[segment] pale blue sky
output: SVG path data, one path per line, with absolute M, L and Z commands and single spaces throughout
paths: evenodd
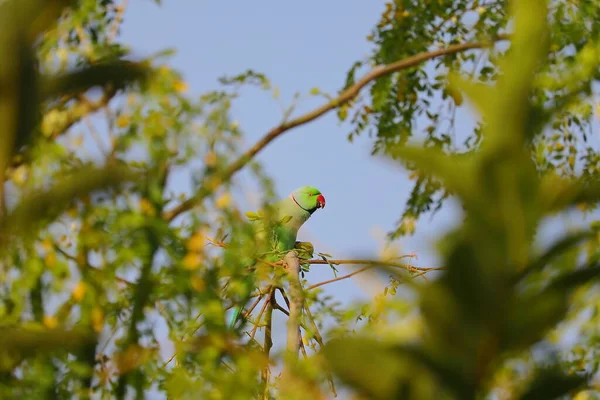
M 324 2 L 316 0 L 285 2 L 270 0 L 260 2 L 168 0 L 160 8 L 147 0 L 134 0 L 129 2 L 123 30 L 123 40 L 132 47 L 135 55 L 144 56 L 165 48 L 174 48 L 178 51 L 171 65 L 182 72 L 190 88 L 190 96 L 218 87 L 217 77 L 240 73 L 249 68 L 266 74 L 280 90 L 280 99 L 288 106 L 295 92 L 301 92 L 306 99 L 298 107 L 297 114 L 310 110 L 324 101 L 306 96 L 313 86 L 333 94 L 343 85 L 346 73 L 353 62 L 369 55 L 370 47 L 365 38 L 376 23 L 384 4 L 383 0 L 367 1 Z M 328 252 L 338 258 L 351 258 L 358 254 L 375 256 L 381 245 L 372 235 L 374 227 L 384 233 L 391 230 L 401 213 L 411 187 L 405 173 L 370 155 L 371 141 L 366 136 L 350 144 L 347 140 L 350 124 L 339 125 L 336 115 L 332 113 L 316 121 L 287 133 L 267 148 L 258 158 L 276 183 L 277 192 L 283 196 L 297 187 L 308 184 L 318 187 L 327 198 L 327 207 L 314 215 L 301 231 L 299 239 L 312 241 L 318 251 Z M 234 108 L 233 117 L 239 121 L 248 147 L 282 119 L 281 105 L 267 93 L 256 90 L 246 90 Z M 401 241 L 403 252 L 417 252 L 419 266 L 435 266 L 436 260 L 428 249 L 429 238 L 437 237 L 440 229 L 453 219 L 449 212 L 436 215 L 434 228 L 428 218 L 420 224 L 418 236 Z M 354 281 L 348 280 L 331 286 L 329 290 L 342 300 L 351 299 L 360 290 Z M 315 282 L 332 277 L 327 267 L 315 266 L 308 279 Z M 181 178 L 177 189 L 185 189 L 189 183 Z

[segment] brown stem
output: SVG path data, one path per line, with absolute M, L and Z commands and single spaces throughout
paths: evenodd
M 376 266 L 370 265 L 372 266 L 367 266 L 346 275 L 335 278 L 328 280 L 309 286 L 306 290 L 311 290 L 324 285 L 335 282 L 347 279 L 353 276 L 370 269 L 374 268 Z
M 324 285 L 335 282 L 347 279 L 353 276 L 370 269 L 376 267 L 376 265 L 370 265 L 353 272 L 346 275 L 335 278 L 328 280 L 310 286 L 305 290 L 311 290 Z M 417 274 L 416 274 L 411 278 L 423 277 L 427 272 L 443 269 L 441 268 L 430 268 L 425 270 L 421 271 Z
M 304 306 L 304 310 L 313 328 L 314 332 L 313 331 L 314 338 L 322 349 L 324 346 L 324 342 L 310 309 L 306 303 Z M 337 397 L 337 394 L 332 374 L 327 372 L 327 378 L 330 385 L 331 390 L 335 397 Z
M 266 309 L 269 304 L 268 298 L 263 304 L 263 305 L 260 310 L 258 315 L 254 326 L 250 334 L 250 339 L 253 340 L 260 325 L 261 320 L 264 313 Z
M 387 266 L 406 269 L 408 271 L 414 272 L 415 271 L 423 271 L 438 270 L 442 268 L 433 268 L 419 267 L 409 264 L 388 261 L 380 260 L 372 260 L 350 259 L 330 260 L 314 259 L 312 260 L 308 260 L 305 262 L 314 265 L 318 264 L 329 265 L 327 264 L 335 265 L 339 265 L 348 264 L 352 265 L 359 264 L 373 266 Z M 405 257 L 409 257 L 413 255 L 409 255 Z
M 172 209 L 163 213 L 163 218 L 169 222 L 180 214 L 191 209 L 200 203 L 225 181 L 227 181 L 247 164 L 270 143 L 287 131 L 310 122 L 335 109 L 356 97 L 362 89 L 376 79 L 392 73 L 410 68 L 429 60 L 442 56 L 479 48 L 492 46 L 496 41 L 507 40 L 507 36 L 503 35 L 486 41 L 470 42 L 453 45 L 446 48 L 423 53 L 386 65 L 374 68 L 353 85 L 342 91 L 338 97 L 299 117 L 283 123 L 273 128 L 241 156 L 231 164 L 217 177 L 213 177 L 209 185 L 203 184 L 199 191 L 193 196 Z
M 273 345 L 272 336 L 272 316 L 273 308 L 272 304 L 274 299 L 275 292 L 272 287 L 265 302 L 267 305 L 268 303 L 265 316 L 265 325 L 264 344 L 263 351 L 265 355 L 265 359 L 269 360 L 270 356 L 270 352 Z M 268 361 L 264 367 L 262 371 L 263 399 L 269 399 L 269 389 L 270 369 Z
M 299 259 L 294 251 L 290 251 L 285 257 L 286 269 L 289 276 L 289 292 L 290 296 L 289 315 L 287 326 L 287 354 L 282 373 L 282 380 L 288 382 L 291 380 L 293 372 L 292 371 L 293 367 L 297 361 L 300 344 L 300 331 L 301 315 L 304 302 L 304 298 L 301 284 L 299 276 L 301 269 Z

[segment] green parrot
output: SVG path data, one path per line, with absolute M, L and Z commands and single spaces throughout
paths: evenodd
M 260 220 L 255 222 L 256 226 L 257 237 L 271 237 L 270 244 L 272 247 L 263 253 L 271 253 L 262 258 L 267 261 L 272 262 L 276 262 L 289 251 L 295 248 L 297 233 L 302 226 L 312 215 L 318 208 L 324 208 L 326 203 L 325 198 L 317 188 L 310 186 L 304 186 L 295 190 L 286 198 L 274 204 L 270 207 L 274 221 L 279 221 L 280 223 L 272 225 L 271 232 L 267 232 L 268 229 Z M 228 327 L 232 328 L 238 320 L 244 306 L 236 306 L 233 310 Z

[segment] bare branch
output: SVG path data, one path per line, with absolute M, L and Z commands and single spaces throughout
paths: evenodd
M 203 184 L 197 193 L 174 208 L 163 213 L 163 219 L 170 221 L 182 213 L 191 209 L 200 203 L 224 182 L 228 180 L 248 163 L 271 142 L 287 131 L 310 122 L 339 107 L 356 97 L 362 89 L 373 81 L 389 74 L 410 68 L 429 60 L 442 56 L 474 49 L 489 47 L 498 41 L 507 40 L 508 36 L 502 35 L 487 41 L 468 42 L 449 46 L 446 48 L 423 53 L 383 66 L 378 66 L 369 72 L 353 85 L 343 91 L 338 97 L 307 113 L 277 126 L 272 129 L 241 156 L 226 168 L 220 176 L 210 178 L 210 184 Z
M 74 105 L 66 112 L 66 116 L 61 124 L 55 127 L 49 136 L 54 138 L 64 133 L 73 125 L 78 122 L 84 117 L 101 109 L 107 106 L 110 102 L 117 94 L 117 90 L 111 88 L 105 90 L 101 98 L 96 101 L 91 101 L 85 97 L 80 97 L 81 101 Z
M 306 290 L 311 290 L 324 285 L 335 282 L 347 279 L 353 276 L 370 269 L 374 268 L 376 266 L 367 266 L 358 270 L 343 276 L 342 276 L 328 280 L 309 286 Z
M 311 260 L 307 260 L 306 263 L 312 264 L 335 265 L 342 265 L 344 264 L 355 265 L 359 264 L 373 266 L 384 266 L 400 268 L 404 269 L 411 272 L 418 271 L 422 271 L 439 270 L 444 268 L 442 267 L 434 268 L 418 267 L 410 264 L 400 263 L 390 261 L 380 260 L 366 260 L 356 259 L 342 259 L 338 260 L 334 259 L 325 260 L 319 259 L 315 259 Z
M 310 286 L 305 290 L 311 290 L 324 285 L 335 282 L 347 279 L 351 277 L 360 273 L 376 267 L 378 265 L 369 265 L 358 270 L 343 276 L 338 277 L 328 280 Z M 423 277 L 427 273 L 432 271 L 440 270 L 444 268 L 428 268 L 428 269 L 421 271 L 413 276 L 412 278 Z

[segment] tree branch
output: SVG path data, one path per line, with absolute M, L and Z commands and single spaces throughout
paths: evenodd
M 307 113 L 277 126 L 272 129 L 241 156 L 231 164 L 217 177 L 212 177 L 209 185 L 206 179 L 197 193 L 174 208 L 163 213 L 163 219 L 170 221 L 182 213 L 191 209 L 200 203 L 225 181 L 229 180 L 232 176 L 240 170 L 262 150 L 270 143 L 287 131 L 310 122 L 337 108 L 356 97 L 363 88 L 373 81 L 389 74 L 410 68 L 429 60 L 442 56 L 479 48 L 489 47 L 498 41 L 508 40 L 508 36 L 502 35 L 487 41 L 468 42 L 449 46 L 446 48 L 423 53 L 386 65 L 376 67 L 353 85 L 342 91 L 338 97 Z
M 443 267 L 433 268 L 419 267 L 409 264 L 385 261 L 383 260 L 376 260 L 346 259 L 332 260 L 312 259 L 305 262 L 312 265 L 315 264 L 332 265 L 355 264 L 359 264 L 373 266 L 388 266 L 392 267 L 401 268 L 411 272 L 420 271 L 425 271 L 438 270 L 443 269 Z
M 265 324 L 264 343 L 263 352 L 267 360 L 270 359 L 270 352 L 273 345 L 272 336 L 272 324 L 273 302 L 275 294 L 274 288 L 272 287 L 266 300 L 267 306 L 265 317 Z M 263 369 L 261 377 L 263 388 L 263 399 L 269 399 L 269 391 L 270 369 L 269 363 L 266 363 Z
M 369 265 L 358 270 L 343 276 L 338 277 L 328 280 L 310 286 L 305 290 L 311 290 L 324 285 L 335 282 L 347 279 L 351 277 L 360 273 L 376 267 L 376 265 Z M 413 276 L 412 279 L 423 276 L 427 273 L 432 271 L 440 270 L 444 268 L 428 268 L 428 269 L 421 271 Z
M 303 307 L 304 299 L 303 293 L 299 276 L 301 269 L 300 263 L 296 253 L 291 250 L 285 257 L 286 269 L 289 276 L 289 292 L 290 296 L 289 315 L 287 326 L 287 355 L 282 374 L 283 380 L 290 380 L 293 366 L 297 360 L 300 344 L 300 319 Z

